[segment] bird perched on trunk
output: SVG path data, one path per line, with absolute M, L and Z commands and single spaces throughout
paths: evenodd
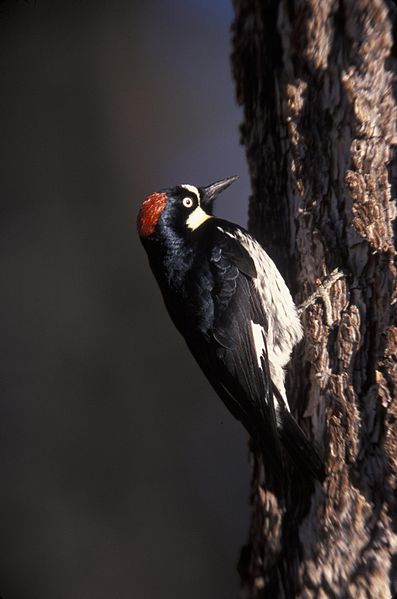
M 284 384 L 284 368 L 289 361 L 292 349 L 301 340 L 303 333 L 297 310 L 287 286 L 274 263 L 255 239 L 241 227 L 213 216 L 213 203 L 218 194 L 230 185 L 238 177 L 231 177 L 203 187 L 184 184 L 152 194 L 143 203 L 139 211 L 137 222 L 138 231 L 170 316 L 207 378 L 233 415 L 240 420 L 262 452 L 265 460 L 276 477 L 284 472 L 284 450 L 300 469 L 312 477 L 322 480 L 324 474 L 321 460 L 290 412 Z

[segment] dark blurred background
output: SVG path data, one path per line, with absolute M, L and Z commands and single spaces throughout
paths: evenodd
M 234 567 L 248 528 L 248 473 L 246 436 L 210 388 L 170 322 L 136 234 L 135 222 L 138 206 L 149 192 L 178 183 L 204 184 L 238 173 L 241 179 L 218 202 L 218 213 L 245 225 L 249 182 L 238 130 L 241 115 L 236 105 L 229 61 L 232 8 L 228 0 L 77 1 L 39 0 L 29 2 L 13 0 L 0 3 L 0 188 L 1 192 L 0 473 L 0 593 L 4 599 L 237 599 L 238 577 Z

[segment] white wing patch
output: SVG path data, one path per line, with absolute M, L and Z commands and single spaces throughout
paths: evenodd
M 288 363 L 292 349 L 301 339 L 303 335 L 302 328 L 296 308 L 290 293 L 283 279 L 276 266 L 257 241 L 247 234 L 236 230 L 236 236 L 253 259 L 258 276 L 254 279 L 254 284 L 260 296 L 263 312 L 266 316 L 268 321 L 268 330 L 266 336 L 267 349 L 270 365 L 281 369 Z
M 263 328 L 260 324 L 254 323 L 251 319 L 251 326 L 256 354 L 259 368 L 262 368 L 261 359 L 263 357 L 265 357 L 265 345 L 264 336 L 265 332 Z
M 273 383 L 280 393 L 285 403 L 286 408 L 289 409 L 284 383 L 285 375 L 284 368 L 289 361 L 293 347 L 301 340 L 303 333 L 297 310 L 290 293 L 282 277 L 274 263 L 256 240 L 242 231 L 236 230 L 236 235 L 254 261 L 257 273 L 254 284 L 260 297 L 263 311 L 267 318 L 266 346 L 269 363 L 270 375 Z M 255 340 L 255 332 L 253 328 L 253 334 Z
M 194 186 L 189 184 L 182 184 L 181 187 L 182 187 L 188 191 L 195 194 L 199 203 L 200 203 L 200 197 L 198 189 Z
M 186 224 L 188 228 L 194 231 L 204 223 L 204 222 L 213 217 L 208 214 L 199 206 L 189 215 L 186 221 Z

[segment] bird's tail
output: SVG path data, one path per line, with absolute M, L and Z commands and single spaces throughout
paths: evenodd
M 289 456 L 299 470 L 322 482 L 325 477 L 325 470 L 324 463 L 314 446 L 307 438 L 305 434 L 291 414 L 285 408 L 282 414 L 279 432 L 281 441 Z

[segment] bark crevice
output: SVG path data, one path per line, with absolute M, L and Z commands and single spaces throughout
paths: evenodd
M 320 299 L 303 314 L 305 341 L 296 351 L 289 372 L 288 395 L 305 430 L 316 442 L 325 457 L 329 475 L 323 487 L 309 494 L 299 487 L 299 480 L 289 480 L 290 499 L 285 512 L 270 497 L 260 464 L 253 457 L 252 518 L 242 584 L 244 597 L 390 597 L 397 591 L 394 570 L 396 547 L 397 388 L 396 267 L 395 227 L 396 153 L 395 44 L 396 10 L 385 0 L 306 0 L 286 1 L 236 0 L 232 59 L 238 100 L 244 107 L 243 142 L 246 147 L 253 189 L 249 214 L 249 227 L 277 263 L 299 303 L 313 291 L 323 277 L 337 266 L 346 275 L 330 289 L 331 319 L 326 317 L 326 307 Z

